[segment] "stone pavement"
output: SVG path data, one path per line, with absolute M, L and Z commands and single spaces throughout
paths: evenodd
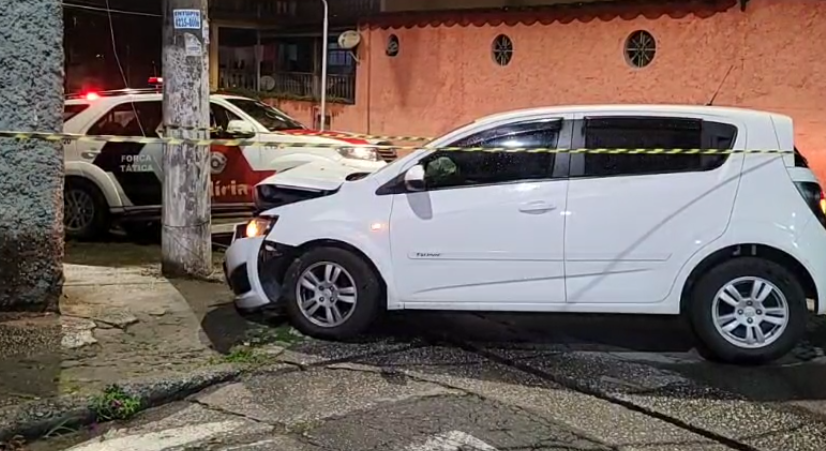
M 152 265 L 123 260 L 119 269 L 103 269 L 103 263 L 87 255 L 84 259 L 71 258 L 70 283 L 62 321 L 96 326 L 53 328 L 39 340 L 18 333 L 15 343 L 31 343 L 26 352 L 40 357 L 40 373 L 30 369 L 20 384 L 5 375 L 0 380 L 0 398 L 12 405 L 30 397 L 101 389 L 107 382 L 147 378 L 183 380 L 234 361 L 232 376 L 207 380 L 207 391 L 181 393 L 181 397 L 128 421 L 107 424 L 27 444 L 30 450 L 250 450 L 318 451 L 325 450 L 437 451 L 586 450 L 689 451 L 698 450 L 801 451 L 826 449 L 825 390 L 820 386 L 826 369 L 822 359 L 823 333 L 818 321 L 813 322 L 806 345 L 779 364 L 755 368 L 739 368 L 708 363 L 696 356 L 690 338 L 672 318 L 529 315 L 497 315 L 420 313 L 390 316 L 374 333 L 355 343 L 332 343 L 306 339 L 281 326 L 248 322 L 236 316 L 223 285 L 203 282 L 171 283 L 159 277 Z M 64 345 L 58 357 L 42 358 L 58 341 Z M 56 375 L 59 382 L 46 391 L 40 384 Z M 78 281 L 95 280 L 96 288 Z M 37 358 L 10 360 L 32 363 Z M 55 318 L 37 319 L 47 325 Z
M 379 340 L 363 344 L 334 344 L 309 341 L 282 350 L 276 361 L 235 381 L 166 406 L 70 448 L 77 451 L 132 450 L 241 450 L 340 451 L 583 450 L 693 451 L 698 450 L 822 450 L 826 445 L 826 424 L 811 415 L 766 406 L 697 383 L 678 374 L 604 355 L 529 345 L 487 345 L 467 349 L 447 344 Z M 62 449 L 80 440 L 37 444 L 33 451 Z
M 67 244 L 64 292 L 59 304 L 60 315 L 13 314 L 0 317 L 0 435 L 15 431 L 28 424 L 49 424 L 48 420 L 75 410 L 75 417 L 83 417 L 88 398 L 99 394 L 110 384 L 130 384 L 148 400 L 157 400 L 160 396 L 174 395 L 175 388 L 188 387 L 192 389 L 225 379 L 236 372 L 226 357 L 232 347 L 254 339 L 247 334 L 260 330 L 259 337 L 276 336 L 279 330 L 260 325 L 235 327 L 236 335 L 225 334 L 213 325 L 220 319 L 214 313 L 226 306 L 229 294 L 221 281 L 169 281 L 159 274 L 157 246 L 106 243 L 85 245 Z M 222 326 L 234 327 L 235 323 L 222 321 Z M 216 337 L 209 337 L 205 330 L 211 330 Z M 0 441 L 10 438 L 0 436 Z

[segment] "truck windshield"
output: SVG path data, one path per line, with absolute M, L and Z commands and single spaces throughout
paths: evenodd
M 262 102 L 249 99 L 244 99 L 232 98 L 226 100 L 242 110 L 270 131 L 277 131 L 307 129 L 304 125 L 275 108 Z

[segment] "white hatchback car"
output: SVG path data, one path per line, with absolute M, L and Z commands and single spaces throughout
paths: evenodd
M 807 299 L 813 299 L 816 314 L 826 314 L 826 217 L 821 186 L 794 145 L 793 121 L 786 116 L 753 110 L 698 106 L 584 106 L 529 109 L 486 117 L 452 132 L 372 174 L 343 174 L 339 179 L 300 177 L 290 181 L 290 171 L 256 187 L 260 203 L 267 206 L 267 197 L 291 198 L 295 201 L 264 211 L 245 227 L 240 225 L 226 256 L 227 279 L 236 296 L 236 306 L 243 311 L 282 305 L 299 331 L 318 337 L 345 338 L 364 331 L 383 309 L 652 314 L 683 314 L 690 322 L 706 355 L 729 362 L 764 362 L 787 354 L 803 334 L 809 310 Z M 694 153 L 460 152 L 437 149 L 445 146 L 480 147 L 541 147 L 561 150 L 613 148 L 773 150 L 767 153 L 726 153 L 714 155 Z

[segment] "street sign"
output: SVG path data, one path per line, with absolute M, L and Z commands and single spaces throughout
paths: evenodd
M 195 29 L 199 30 L 202 28 L 201 11 L 196 9 L 175 9 L 173 12 L 173 24 L 175 29 Z
M 475 451 L 498 451 L 496 448 L 469 434 L 459 431 L 449 431 L 451 432 L 435 435 L 428 439 L 424 444 L 412 445 L 407 448 L 407 451 L 461 451 L 467 449 L 471 449 Z

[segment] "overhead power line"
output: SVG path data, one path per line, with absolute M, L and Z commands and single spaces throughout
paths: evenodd
M 156 14 L 143 12 L 122 10 L 116 9 L 108 9 L 104 7 L 97 7 L 89 5 L 67 2 L 63 2 L 63 6 L 70 8 L 106 13 L 120 14 L 140 16 L 149 17 L 162 17 L 162 14 Z

